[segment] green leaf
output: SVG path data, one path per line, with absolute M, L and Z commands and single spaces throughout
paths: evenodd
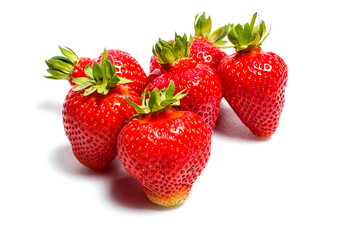
M 146 88 L 141 95 L 141 104 L 144 105 L 145 105 L 146 95 Z
M 186 49 L 187 43 L 185 46 L 181 40 L 178 41 L 176 41 L 175 40 L 173 49 L 174 55 L 174 60 L 177 59 L 179 59 L 185 56 L 186 54 Z
M 186 89 L 183 89 L 183 90 L 176 94 L 173 98 L 174 99 L 179 100 L 186 96 L 188 93 L 184 93 L 184 94 L 182 93 L 186 91 Z
M 112 75 L 111 79 L 109 81 L 108 79 L 107 86 L 110 88 L 112 88 L 116 86 L 118 82 L 119 83 L 120 82 L 120 78 L 116 75 Z
M 79 59 L 79 58 L 72 49 L 71 49 L 67 47 L 63 47 L 59 46 L 60 50 L 66 58 L 67 57 L 72 63 L 76 63 Z
M 106 95 L 108 91 L 107 86 L 108 85 L 104 83 L 100 85 L 97 85 L 97 92 L 101 94 Z
M 58 60 L 63 62 L 66 63 L 70 64 L 72 66 L 75 64 L 68 59 L 68 58 L 61 56 L 55 56 L 50 59 L 54 60 Z
M 173 63 L 179 59 L 186 57 L 188 57 L 190 52 L 190 46 L 193 40 L 191 35 L 188 44 L 188 42 L 186 34 L 182 36 L 179 35 L 175 33 L 175 40 L 170 43 L 160 39 L 159 40 L 154 46 L 152 50 L 153 54 L 153 55 L 157 57 L 158 61 L 161 65 L 169 65 Z
M 45 61 L 46 65 L 47 65 L 48 69 L 47 69 L 51 76 L 43 76 L 49 79 L 55 79 L 57 80 L 62 79 L 69 80 L 73 71 L 74 66 L 78 59 L 77 55 L 69 48 L 65 47 L 59 47 L 60 51 L 62 52 L 64 56 L 55 56 Z M 63 73 L 65 74 L 60 74 Z
M 258 13 L 254 13 L 252 17 L 250 24 L 248 23 L 247 23 L 243 25 L 238 24 L 234 27 L 230 28 L 232 29 L 227 33 L 228 39 L 236 48 L 236 51 L 239 51 L 247 49 L 256 48 L 260 46 L 264 41 L 267 37 L 269 33 L 267 35 L 266 32 L 266 27 L 264 21 L 262 21 L 257 25 L 255 25 L 256 18 Z
M 173 81 L 171 81 L 164 93 L 165 99 L 172 99 L 170 98 L 174 95 L 175 91 L 175 85 Z
M 154 113 L 164 111 L 170 106 L 176 105 L 180 105 L 180 99 L 184 97 L 188 93 L 182 94 L 186 89 L 180 91 L 177 95 L 173 96 L 175 89 L 175 85 L 173 81 L 171 81 L 166 89 L 160 89 L 155 88 L 150 92 L 146 90 L 142 93 L 141 98 L 141 106 L 140 106 L 133 102 L 127 99 L 127 101 L 130 106 L 134 107 L 137 113 L 134 117 L 143 114 Z
M 93 76 L 94 78 L 97 82 L 103 78 L 103 75 L 102 70 L 99 64 L 95 61 L 94 60 L 93 67 L 93 72 L 92 70 Z
M 240 45 L 239 37 L 235 29 L 236 28 L 232 28 L 229 32 L 228 34 L 228 38 L 230 42 L 236 46 L 236 45 Z
M 270 28 L 269 32 L 265 35 L 259 43 L 260 44 L 262 44 L 268 36 L 270 34 L 271 30 L 271 28 Z M 265 34 L 266 30 L 264 30 L 263 29 L 263 34 Z M 265 29 L 265 25 L 264 24 L 264 29 Z
M 65 73 L 71 73 L 73 70 L 73 65 L 70 64 L 66 62 L 60 61 L 62 60 L 57 60 L 50 59 L 46 61 L 47 65 L 50 66 L 51 69 L 55 69 L 60 70 Z
M 153 109 L 155 104 L 157 101 L 157 97 L 161 98 L 158 96 L 159 92 L 157 89 L 153 89 L 149 97 L 148 105 L 149 109 L 153 110 L 151 109 Z
M 133 82 L 134 81 L 125 78 L 119 77 L 117 78 L 119 78 L 119 82 L 120 84 L 124 84 Z
M 104 68 L 104 78 L 108 79 L 107 80 L 111 79 L 112 75 L 114 75 L 115 71 L 113 70 L 113 66 L 112 62 L 108 59 L 107 58 Z
M 91 94 L 96 91 L 97 91 L 97 87 L 98 86 L 95 85 L 91 86 L 85 90 L 84 94 L 83 95 L 83 96 L 87 96 Z
M 211 42 L 217 45 L 220 45 L 219 43 L 221 42 L 225 42 L 221 45 L 224 45 L 227 41 L 222 40 L 227 36 L 227 35 L 229 27 L 230 26 L 226 25 L 224 26 L 219 28 L 210 35 L 209 40 Z
M 83 82 L 81 83 L 72 90 L 75 91 L 79 91 L 84 89 L 92 85 L 93 85 L 93 83 L 89 81 L 85 81 L 87 82 Z
M 145 114 L 147 111 L 140 106 L 138 105 L 134 102 L 133 102 L 126 97 L 125 98 L 126 100 L 129 105 L 135 108 L 136 112 L 140 114 Z
M 257 15 L 257 13 L 254 13 L 251 20 L 250 26 L 251 30 L 253 30 L 255 22 Z
M 81 84 L 85 82 L 91 82 L 95 83 L 96 82 L 92 79 L 91 79 L 84 77 L 81 77 L 73 79 L 73 82 L 77 84 Z
M 172 104 L 178 101 L 178 100 L 173 99 L 170 99 L 162 101 L 160 105 L 161 105 L 161 108 L 166 108 L 167 106 L 174 105 Z
M 187 42 L 187 48 L 185 57 L 188 57 L 190 54 L 191 46 L 193 42 L 193 38 L 191 34 L 190 33 L 189 42 L 188 44 Z
M 198 19 L 198 14 L 196 15 L 195 20 L 194 26 L 195 32 L 195 36 L 208 38 L 210 36 L 212 24 L 211 17 L 206 18 L 205 11 Z
M 166 64 L 170 64 L 174 62 L 176 58 L 175 57 L 174 52 L 172 48 L 163 48 L 162 53 L 161 55 L 160 55 L 163 60 L 164 63 Z
M 250 25 L 247 23 L 246 23 L 243 29 L 243 43 L 249 43 L 251 42 L 251 38 L 252 32 Z
M 68 79 L 68 74 L 65 73 L 57 70 L 47 69 L 47 71 L 53 76 L 49 76 L 46 78 L 55 79 Z
M 210 36 L 212 25 L 212 21 L 210 15 L 204 22 L 202 26 L 202 33 L 204 37 L 208 38 Z
M 215 45 L 216 46 L 220 48 L 220 47 L 224 46 L 227 42 L 226 40 L 219 40 L 214 43 Z M 228 45 L 227 47 L 229 47 Z
M 85 67 L 84 72 L 86 75 L 87 76 L 91 78 L 94 78 L 92 71 L 92 69 L 90 65 L 91 64 L 89 64 Z

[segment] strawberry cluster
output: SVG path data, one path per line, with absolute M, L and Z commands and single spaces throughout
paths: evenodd
M 284 104 L 284 93 L 287 80 L 287 66 L 279 56 L 271 52 L 263 52 L 260 47 L 267 36 L 264 22 L 255 25 L 257 14 L 253 15 L 251 22 L 243 25 L 227 24 L 211 33 L 211 19 L 203 14 L 195 17 L 195 36 L 191 36 L 175 34 L 175 38 L 169 41 L 159 40 L 153 47 L 153 55 L 150 61 L 150 73 L 148 77 L 138 62 L 129 54 L 121 50 L 107 49 L 97 58 L 78 57 L 69 47 L 59 47 L 63 55 L 46 60 L 50 79 L 67 79 L 72 86 L 65 99 L 63 106 L 63 121 L 65 132 L 71 144 L 74 155 L 83 165 L 95 170 L 106 169 L 118 155 L 124 168 L 138 181 L 147 197 L 153 202 L 162 206 L 175 206 L 182 203 L 188 196 L 193 184 L 207 164 L 210 156 L 211 138 L 219 112 L 221 98 L 223 96 L 244 124 L 258 137 L 270 137 L 276 130 Z M 235 48 L 235 53 L 228 55 L 221 48 Z M 234 45 L 226 46 L 225 36 Z

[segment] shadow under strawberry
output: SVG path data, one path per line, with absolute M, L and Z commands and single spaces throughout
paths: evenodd
M 38 104 L 38 109 L 43 111 L 47 113 L 51 113 L 57 115 L 61 117 L 62 113 L 62 103 L 61 101 L 57 101 L 53 99 L 50 99 L 43 101 Z
M 70 145 L 61 145 L 54 149 L 49 160 L 54 169 L 59 171 L 65 175 L 69 175 L 82 178 L 96 179 L 101 181 L 105 181 L 105 184 L 108 188 L 108 194 L 105 194 L 104 198 L 118 206 L 128 208 L 148 210 L 168 210 L 170 209 L 153 204 L 145 195 L 141 187 L 132 176 L 125 171 L 118 157 L 115 160 L 109 167 L 104 170 L 100 171 L 93 170 L 84 166 L 78 162 L 72 152 Z
M 111 179 L 109 186 L 110 193 L 109 194 L 112 201 L 117 205 L 126 207 L 130 208 L 147 210 L 171 210 L 171 209 L 154 204 L 147 198 L 138 182 L 130 175 L 126 173 L 126 175 L 121 177 Z
M 261 142 L 270 140 L 272 138 L 261 138 L 254 135 L 241 121 L 236 114 L 228 104 L 223 99 L 220 106 L 218 118 L 216 122 L 214 134 L 223 136 L 231 138 L 234 138 L 245 141 L 256 141 Z
M 116 162 L 119 161 L 117 157 L 114 162 L 107 168 L 101 171 L 97 171 L 86 167 L 78 162 L 73 154 L 70 144 L 69 145 L 65 144 L 67 145 L 62 145 L 55 148 L 51 155 L 50 161 L 56 170 L 59 170 L 65 174 L 69 174 L 74 176 L 83 177 L 87 177 L 103 179 L 111 179 L 119 176 L 122 174 Z

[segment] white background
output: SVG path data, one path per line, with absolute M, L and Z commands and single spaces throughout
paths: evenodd
M 0 239 L 210 239 L 236 239 L 255 240 L 274 239 L 279 240 L 360 239 L 360 156 L 359 152 L 360 92 L 359 9 L 355 1 L 165 1 L 15 1 L 0 4 L 1 110 L 0 124 L 1 148 L 0 181 Z M 257 11 L 271 29 L 271 33 L 263 45 L 263 51 L 273 51 L 282 57 L 288 65 L 289 75 L 285 105 L 277 132 L 270 139 L 261 139 L 252 135 L 223 100 L 216 129 L 212 139 L 212 153 L 207 166 L 195 184 L 190 195 L 184 204 L 175 208 L 161 208 L 148 201 L 138 184 L 123 169 L 117 157 L 108 170 L 99 173 L 85 168 L 75 160 L 63 129 L 61 113 L 62 103 L 70 87 L 65 81 L 52 81 L 42 77 L 47 74 L 44 60 L 59 54 L 58 45 L 71 47 L 80 56 L 96 57 L 106 48 L 117 48 L 128 52 L 136 58 L 148 73 L 152 45 L 160 38 L 172 39 L 176 30 L 179 34 L 193 33 L 194 16 L 204 11 L 212 16 L 214 30 L 227 22 L 240 23 L 250 21 L 252 14 Z

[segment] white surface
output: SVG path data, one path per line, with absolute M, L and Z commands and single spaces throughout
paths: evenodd
M 353 1 L 224 1 L 219 4 L 202 1 L 185 1 L 177 4 L 166 1 L 36 1 L 8 1 L 0 8 L 1 40 L 1 113 L 0 122 L 2 142 L 1 148 L 0 201 L 0 239 L 209 239 L 274 239 L 279 240 L 360 239 L 360 206 L 359 101 L 360 80 L 358 70 L 360 65 L 359 54 L 358 8 Z M 148 70 L 151 48 L 158 38 L 171 39 L 175 33 L 193 33 L 192 25 L 195 14 L 204 12 L 212 16 L 214 29 L 228 22 L 246 22 L 256 10 L 273 29 L 263 46 L 263 50 L 278 53 L 290 67 L 285 106 L 277 132 L 269 139 L 259 139 L 251 134 L 223 100 L 217 127 L 213 136 L 212 153 L 208 165 L 195 184 L 187 201 L 179 207 L 167 209 L 157 207 L 148 201 L 137 184 L 122 168 L 118 160 L 105 172 L 94 172 L 80 165 L 73 156 L 62 126 L 61 112 L 62 102 L 69 88 L 66 82 L 51 81 L 44 78 L 46 66 L 44 60 L 59 54 L 58 45 L 71 47 L 81 56 L 97 57 L 104 48 L 118 48 L 130 53 Z

